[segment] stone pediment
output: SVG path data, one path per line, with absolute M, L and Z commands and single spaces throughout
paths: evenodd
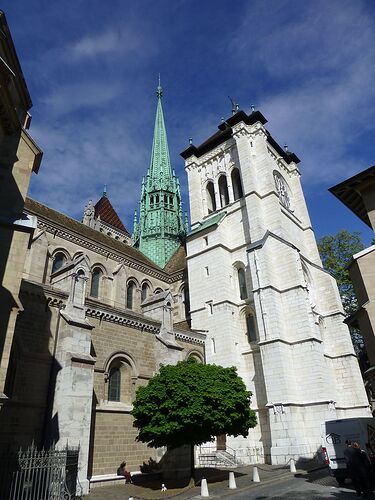
M 169 290 L 162 292 L 153 295 L 145 300 L 142 304 L 142 308 L 161 303 L 166 303 L 170 302 L 170 304 L 173 304 L 173 298 L 171 293 Z

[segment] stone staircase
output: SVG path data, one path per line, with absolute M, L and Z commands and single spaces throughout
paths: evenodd
M 199 454 L 199 466 L 204 467 L 218 467 L 222 468 L 226 467 L 230 468 L 234 468 L 240 465 L 238 461 L 235 456 L 226 451 L 222 450 L 215 450 L 217 451 L 212 451 L 208 453 L 203 453 Z

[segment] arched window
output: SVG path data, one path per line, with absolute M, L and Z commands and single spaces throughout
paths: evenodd
M 233 192 L 234 200 L 238 200 L 239 198 L 243 197 L 243 191 L 240 176 L 239 170 L 236 168 L 234 168 L 231 173 L 231 177 Z
M 246 315 L 246 329 L 247 337 L 249 342 L 255 342 L 257 339 L 257 330 L 255 318 L 254 314 L 251 312 L 247 312 Z
M 158 289 L 155 289 L 154 294 L 155 295 L 163 292 L 164 291 L 160 288 L 156 288 Z
M 143 303 L 147 298 L 149 294 L 150 288 L 148 284 L 149 283 L 143 283 L 141 291 L 141 302 Z
M 216 202 L 215 197 L 214 186 L 212 182 L 208 182 L 206 188 L 206 192 L 207 204 L 208 214 L 212 213 L 212 212 L 216 211 Z
M 200 354 L 193 352 L 188 355 L 187 360 L 193 360 L 195 362 L 199 363 L 203 363 L 203 361 Z
M 109 370 L 108 386 L 108 401 L 120 401 L 121 381 L 121 375 L 120 368 L 118 367 L 114 367 Z
M 128 283 L 127 290 L 127 300 L 126 307 L 129 309 L 133 309 L 134 298 L 135 284 L 135 283 L 131 281 L 131 282 Z
M 186 286 L 181 290 L 182 306 L 182 313 L 185 318 L 185 319 L 189 319 L 190 309 L 190 303 L 188 287 Z
M 227 182 L 226 175 L 221 175 L 218 182 L 219 188 L 220 197 L 221 207 L 228 205 L 229 201 L 229 196 Z
M 239 268 L 238 271 L 238 279 L 240 292 L 240 296 L 241 300 L 244 300 L 248 298 L 248 296 L 246 282 L 245 270 L 243 268 Z
M 128 404 L 131 404 L 134 394 L 134 383 L 136 376 L 135 368 L 133 363 L 128 356 L 125 354 L 116 355 L 109 364 L 107 369 L 108 377 L 106 380 L 108 383 L 108 401 L 115 401 Z
M 99 268 L 95 268 L 92 273 L 92 275 L 90 293 L 91 296 L 97 298 L 99 297 L 100 288 L 100 284 L 103 273 L 101 269 Z
M 52 270 L 52 274 L 58 271 L 64 265 L 66 261 L 66 257 L 65 256 L 62 252 L 59 252 L 55 254 L 53 261 Z

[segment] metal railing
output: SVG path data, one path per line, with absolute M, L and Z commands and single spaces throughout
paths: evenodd
M 8 453 L 0 458 L 0 500 L 71 500 L 82 497 L 82 491 L 78 479 L 78 466 L 79 448 L 69 448 L 57 449 L 53 446 L 50 450 L 39 450 L 33 445 L 26 450 L 21 450 L 17 453 Z

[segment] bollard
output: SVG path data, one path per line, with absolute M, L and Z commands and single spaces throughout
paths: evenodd
M 295 462 L 293 458 L 290 461 L 290 472 L 292 473 L 296 473 L 297 471 L 296 472 Z
M 209 495 L 207 481 L 205 478 L 202 478 L 201 483 L 201 496 L 204 497 L 209 497 Z
M 259 474 L 258 471 L 258 469 L 255 465 L 253 468 L 253 482 L 260 482 Z
M 229 489 L 235 489 L 237 488 L 235 478 L 234 472 L 229 472 Z

